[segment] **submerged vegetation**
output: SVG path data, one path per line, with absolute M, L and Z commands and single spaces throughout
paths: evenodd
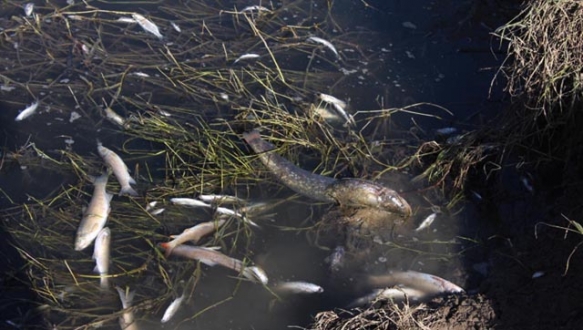
M 26 17 L 19 2 L 4 1 L 0 6 L 11 18 L 1 22 L 0 54 L 5 61 L 1 78 L 4 103 L 22 109 L 35 100 L 39 101 L 38 111 L 22 122 L 44 119 L 57 130 L 72 131 L 67 125 L 83 130 L 65 149 L 55 149 L 45 141 L 34 141 L 5 156 L 4 166 L 16 165 L 74 177 L 73 181 L 55 189 L 48 197 L 4 210 L 5 225 L 22 257 L 27 261 L 26 269 L 32 288 L 41 299 L 47 325 L 68 329 L 92 328 L 122 317 L 115 291 L 105 294 L 99 287 L 99 275 L 93 272 L 94 263 L 89 252 L 76 252 L 73 248 L 74 235 L 89 197 L 88 175 L 98 175 L 104 169 L 96 150 L 96 138 L 130 163 L 140 197 L 114 197 L 108 222 L 112 232 L 112 264 L 109 276 L 118 288 L 139 287 L 132 308 L 148 322 L 183 292 L 191 301 L 204 273 L 202 265 L 166 257 L 156 245 L 198 222 L 217 220 L 213 212 L 170 205 L 169 198 L 225 192 L 248 200 L 277 195 L 277 183 L 265 183 L 266 172 L 239 137 L 242 133 L 258 127 L 265 138 L 277 146 L 280 155 L 323 176 L 384 179 L 387 172 L 409 172 L 418 188 L 438 190 L 418 205 L 414 213 L 435 206 L 444 212 L 455 213 L 467 173 L 496 149 L 487 132 L 470 132 L 438 141 L 427 141 L 396 131 L 390 117 L 396 113 L 438 117 L 422 111 L 430 107 L 446 114 L 447 110 L 427 103 L 391 109 L 380 99 L 378 109 L 352 109 L 355 127 L 331 105 L 318 99 L 318 95 L 341 92 L 352 78 L 350 72 L 363 72 L 361 61 L 376 62 L 379 54 L 355 45 L 354 40 L 366 43 L 374 39 L 365 31 L 343 29 L 333 20 L 333 3 L 306 6 L 303 1 L 283 1 L 280 7 L 223 7 L 224 1 L 202 0 L 149 7 L 140 14 L 159 27 L 158 33 L 146 32 L 134 13 L 103 1 L 87 1 L 60 7 L 48 2 L 38 6 Z M 220 247 L 222 252 L 252 264 L 257 243 L 255 230 L 233 216 L 202 244 Z M 457 242 L 425 242 L 417 249 L 391 242 L 380 242 L 387 251 L 401 250 L 443 261 L 459 252 Z M 230 300 L 245 280 L 234 280 L 223 300 L 201 303 L 183 323 Z M 261 211 L 253 212 L 249 202 L 246 215 L 261 226 Z M 156 215 L 146 207 L 155 200 L 164 212 Z M 317 218 L 300 220 L 309 228 Z M 108 190 L 119 191 L 112 178 Z

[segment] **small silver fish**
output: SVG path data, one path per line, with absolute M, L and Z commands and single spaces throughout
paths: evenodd
M 111 168 L 121 187 L 119 195 L 127 195 L 136 196 L 139 194 L 130 186 L 136 183 L 134 179 L 130 175 L 127 167 L 119 155 L 107 148 L 102 146 L 101 142 L 98 142 L 97 148 L 100 155 L 108 167 Z
M 38 101 L 35 101 L 19 113 L 15 119 L 15 121 L 20 121 L 34 114 L 36 111 L 38 107 L 39 103 Z
M 180 297 L 176 298 L 167 308 L 161 320 L 161 324 L 169 321 L 175 314 L 178 310 L 182 303 L 185 297 L 185 296 L 184 292 Z
M 354 126 L 356 124 L 352 115 L 348 114 L 345 109 L 347 105 L 346 102 L 343 101 L 331 95 L 321 93 L 317 95 L 322 101 L 326 103 L 331 104 L 341 117 L 342 116 L 346 121 L 346 123 Z
M 326 47 L 332 51 L 339 60 L 340 58 L 339 54 L 338 52 L 332 43 L 324 39 L 317 37 L 312 37 L 314 36 L 307 38 L 306 41 L 310 41 L 324 45 Z
M 163 39 L 163 35 L 160 32 L 158 27 L 151 21 L 147 19 L 143 16 L 137 13 L 132 13 L 132 17 L 145 31 L 150 33 L 154 35 L 160 39 Z
M 134 18 L 128 17 L 121 17 L 117 19 L 117 22 L 128 23 L 137 23 L 137 22 Z
M 176 23 L 172 22 L 170 22 L 171 25 L 176 32 L 181 33 L 181 29 Z
M 109 107 L 106 107 L 104 111 L 107 119 L 111 122 L 120 126 L 123 127 L 125 126 L 126 120 Z
M 274 290 L 279 293 L 303 294 L 323 293 L 324 289 L 320 286 L 312 283 L 301 281 L 293 281 L 289 282 L 278 283 Z
M 138 330 L 138 327 L 135 321 L 135 316 L 134 318 L 133 310 L 127 310 L 132 307 L 133 301 L 135 295 L 135 291 L 128 291 L 124 290 L 119 287 L 114 287 L 118 292 L 124 311 L 120 318 L 119 322 L 121 329 L 126 330 Z
M 101 230 L 105 225 L 110 209 L 110 202 L 113 196 L 105 191 L 106 186 L 108 179 L 108 174 L 103 174 L 102 176 L 91 179 L 94 185 L 93 195 L 89 205 L 86 210 L 77 231 L 75 246 L 75 251 L 81 251 L 90 245 L 95 239 Z
M 252 5 L 254 6 L 248 6 L 241 10 L 239 13 L 242 13 L 252 11 L 257 11 L 261 12 L 262 11 L 267 12 L 271 12 L 271 10 L 265 7 L 257 5 Z
M 268 285 L 268 278 L 264 270 L 259 267 L 255 266 L 247 266 L 249 267 L 244 267 L 241 273 L 243 276 L 250 280 L 254 282 L 258 282 L 264 285 Z
M 200 200 L 188 198 L 171 198 L 170 200 L 173 204 L 178 205 L 194 207 L 207 207 L 211 208 L 213 206 Z
M 431 215 L 427 216 L 415 230 L 417 232 L 421 231 L 429 227 L 434 221 L 437 215 L 436 213 L 432 213 Z
M 205 195 L 199 195 L 198 198 L 203 201 L 205 202 L 212 203 L 223 203 L 238 204 L 242 204 L 246 201 L 242 199 L 235 196 L 223 195 L 207 194 Z
M 223 207 L 216 207 L 216 212 L 220 214 L 232 216 L 236 217 L 243 220 L 243 222 L 247 223 L 258 228 L 260 228 L 260 226 L 246 217 L 242 214 L 241 213 L 231 209 Z
M 109 289 L 108 275 L 110 260 L 110 252 L 111 232 L 109 228 L 105 227 L 99 232 L 95 241 L 93 258 L 96 262 L 95 272 L 100 273 L 100 285 L 102 289 Z
M 233 63 L 234 64 L 242 60 L 251 59 L 255 59 L 260 57 L 260 55 L 259 54 L 249 53 L 248 54 L 244 54 L 238 57 Z
M 465 292 L 462 288 L 449 281 L 437 276 L 429 274 L 413 271 L 392 271 L 385 275 L 373 276 L 369 276 L 367 280 L 367 284 L 376 287 L 388 287 L 396 285 L 404 286 L 419 290 L 429 295 L 437 295 L 447 293 L 454 293 Z
M 28 3 L 23 6 L 23 9 L 26 16 L 27 17 L 31 17 L 34 9 L 34 3 Z

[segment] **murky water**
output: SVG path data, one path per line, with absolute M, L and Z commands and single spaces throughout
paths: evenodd
M 160 329 L 160 319 L 167 305 L 185 289 L 192 290 L 176 316 L 163 328 L 174 329 L 279 329 L 292 325 L 306 326 L 317 312 L 345 306 L 357 297 L 369 292 L 358 283 L 366 274 L 381 274 L 391 269 L 413 269 L 455 280 L 464 280 L 457 254 L 472 245 L 470 237 L 460 238 L 459 228 L 470 224 L 464 213 L 447 209 L 448 200 L 439 192 L 410 181 L 410 173 L 388 173 L 381 178 L 406 198 L 415 210 L 405 233 L 369 233 L 349 247 L 342 229 L 315 225 L 336 208 L 300 198 L 282 203 L 269 212 L 274 215 L 256 220 L 264 228 L 239 231 L 236 220 L 230 223 L 226 238 L 210 241 L 228 255 L 248 259 L 265 270 L 272 284 L 285 281 L 309 281 L 325 288 L 322 294 L 275 296 L 266 287 L 236 278 L 236 273 L 219 267 L 210 267 L 172 256 L 167 261 L 154 252 L 156 244 L 199 221 L 211 221 L 212 213 L 170 205 L 172 181 L 183 169 L 178 166 L 175 174 L 164 169 L 167 158 L 160 156 L 161 144 L 134 139 L 125 144 L 128 137 L 106 120 L 85 99 L 79 107 L 60 90 L 54 94 L 47 88 L 42 103 L 54 107 L 15 125 L 13 120 L 22 104 L 28 104 L 31 98 L 23 89 L 5 94 L 1 119 L 7 150 L 14 151 L 30 142 L 53 157 L 68 148 L 96 165 L 95 140 L 99 138 L 105 145 L 136 152 L 123 154 L 131 169 L 139 169 L 140 188 L 149 190 L 148 197 L 135 201 L 115 196 L 109 221 L 114 240 L 113 263 L 114 283 L 136 290 L 135 314 L 141 329 Z M 325 7 L 333 2 L 307 1 L 268 4 L 282 20 L 264 25 L 265 30 L 275 30 L 270 24 L 304 25 L 331 38 L 341 55 L 339 78 L 315 92 L 327 92 L 347 101 L 357 120 L 378 110 L 425 103 L 408 111 L 394 114 L 382 132 L 366 127 L 362 131 L 374 138 L 399 137 L 417 143 L 407 132 L 412 130 L 423 139 L 433 139 L 435 129 L 454 126 L 463 132 L 474 128 L 499 110 L 499 90 L 495 87 L 490 98 L 488 92 L 497 61 L 491 53 L 488 33 L 497 21 L 482 17 L 482 8 L 475 9 L 472 2 L 454 6 L 448 1 L 368 1 L 334 2 L 330 12 Z M 71 168 L 63 171 L 34 163 L 29 166 L 6 166 L 0 178 L 2 205 L 9 206 L 7 195 L 16 204 L 46 199 L 66 190 L 70 197 L 67 201 L 29 211 L 40 219 L 37 230 L 42 230 L 43 222 L 57 233 L 71 233 L 71 247 L 77 219 L 49 222 L 63 214 L 82 214 L 82 205 L 74 205 L 73 201 L 88 201 L 88 186 L 79 183 Z M 50 264 L 59 275 L 49 287 L 61 295 L 52 301 L 62 311 L 51 316 L 52 323 L 65 318 L 67 328 L 92 322 L 92 317 L 108 315 L 121 309 L 115 292 L 99 293 L 89 251 L 74 253 L 70 247 L 44 250 L 38 246 L 38 256 L 56 257 Z M 278 52 L 289 67 L 316 73 L 337 70 L 327 48 L 295 53 L 291 46 L 287 57 Z M 255 201 L 276 202 L 292 196 L 285 188 L 275 191 L 277 185 L 252 183 L 250 188 L 243 183 L 234 182 L 233 186 L 219 188 Z M 225 49 L 237 39 L 229 34 L 207 37 L 198 25 L 190 37 L 175 37 L 169 26 L 162 31 L 185 51 L 184 62 L 205 52 L 198 51 L 188 54 L 186 49 L 224 38 Z M 163 6 L 143 4 L 142 9 L 159 17 L 178 21 L 187 29 L 188 23 L 179 8 L 197 6 L 192 2 L 167 2 Z M 213 16 L 213 28 L 224 24 L 226 30 L 238 25 L 225 18 L 215 19 L 218 11 L 239 9 L 252 3 L 208 1 L 201 5 L 202 15 Z M 132 83 L 129 96 L 148 105 L 163 88 L 137 81 Z M 340 273 L 333 273 L 325 260 L 337 246 L 347 246 L 346 264 Z M 186 98 L 163 101 L 169 105 L 192 104 L 214 121 L 228 107 L 206 108 Z M 167 211 L 147 222 L 142 207 L 155 196 Z M 113 6 L 100 0 L 90 4 L 101 9 L 139 11 L 135 4 Z M 436 220 L 427 230 L 413 231 L 425 218 L 437 211 Z M 23 16 L 16 2 L 2 15 L 5 25 L 11 15 Z M 129 103 L 117 109 L 123 114 L 132 113 L 139 105 Z M 192 124 L 191 115 L 175 111 L 182 124 Z M 116 329 L 118 315 L 112 315 L 103 325 Z M 309 24 L 324 19 L 318 15 L 329 15 L 326 27 Z M 121 33 L 141 37 L 137 27 Z M 307 155 L 299 162 L 304 166 L 314 166 Z M 71 108 L 83 116 L 77 121 L 71 119 Z M 65 310 L 75 310 L 80 313 L 71 319 Z M 165 49 L 151 40 L 157 53 Z M 28 144 L 31 157 L 40 157 Z M 40 12 L 49 13 L 48 7 L 39 5 Z M 254 51 L 259 40 L 248 45 Z M 27 219 L 26 214 L 10 220 Z M 54 6 L 66 6 L 63 1 Z

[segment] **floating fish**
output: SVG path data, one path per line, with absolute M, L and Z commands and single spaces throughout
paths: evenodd
M 34 114 L 36 111 L 39 105 L 39 101 L 35 101 L 19 113 L 15 119 L 15 121 L 20 121 Z
M 370 304 L 378 299 L 388 299 L 395 303 L 410 300 L 415 301 L 422 300 L 426 295 L 425 293 L 419 290 L 407 287 L 394 287 L 396 288 L 377 289 L 373 290 L 373 292 L 357 299 L 348 305 L 348 308 L 352 308 L 366 305 Z
M 425 218 L 421 223 L 415 230 L 417 232 L 421 231 L 429 227 L 434 221 L 437 215 L 436 213 L 432 213 L 432 214 Z
M 135 180 L 130 176 L 128 169 L 126 165 L 121 158 L 121 157 L 111 150 L 107 148 L 102 146 L 101 142 L 98 142 L 97 148 L 100 155 L 108 167 L 111 168 L 121 187 L 119 195 L 126 195 L 137 196 L 138 194 L 131 186 L 131 184 L 136 184 Z
M 244 268 L 241 273 L 243 276 L 250 280 L 254 282 L 258 282 L 264 285 L 268 285 L 268 278 L 264 270 L 259 267 L 255 266 L 247 266 L 249 267 L 244 267 Z
M 331 104 L 338 113 L 341 116 L 345 119 L 347 124 L 355 126 L 356 124 L 352 115 L 348 114 L 345 109 L 347 105 L 346 102 L 343 101 L 331 95 L 330 95 L 322 93 L 318 94 L 318 96 L 322 101 L 326 103 Z
M 289 282 L 278 283 L 274 288 L 277 293 L 304 294 L 322 293 L 325 290 L 321 286 L 312 283 L 301 281 L 293 281 Z
M 260 55 L 259 54 L 249 53 L 248 54 L 244 54 L 238 57 L 233 63 L 234 64 L 242 60 L 251 59 L 255 59 L 260 57 Z
M 120 318 L 119 322 L 121 329 L 126 330 L 138 330 L 138 326 L 137 326 L 133 312 L 130 308 L 132 307 L 133 301 L 135 295 L 135 291 L 128 291 L 124 290 L 119 287 L 114 287 L 118 292 L 124 311 Z
M 110 252 L 111 232 L 109 228 L 105 227 L 99 232 L 95 241 L 93 259 L 95 259 L 96 263 L 95 271 L 100 274 L 100 285 L 102 289 L 109 289 L 108 275 L 110 260 Z
M 132 13 L 132 17 L 145 31 L 150 33 L 154 35 L 159 39 L 163 39 L 163 35 L 160 32 L 158 27 L 151 21 L 147 19 L 143 16 L 137 13 Z
M 324 45 L 326 47 L 332 51 L 339 60 L 340 58 L 339 54 L 338 52 L 332 43 L 324 39 L 317 37 L 312 37 L 314 36 L 307 38 L 306 41 L 310 41 Z
M 105 191 L 106 186 L 108 179 L 108 174 L 103 174 L 102 176 L 95 178 L 91 178 L 94 186 L 93 195 L 89 205 L 86 210 L 77 231 L 75 246 L 75 250 L 80 251 L 89 246 L 95 239 L 101 230 L 105 225 L 110 209 L 110 202 L 113 196 Z
M 171 198 L 170 200 L 173 204 L 178 205 L 194 207 L 205 207 L 212 208 L 212 205 L 204 202 L 200 200 L 188 198 Z
M 181 29 L 176 23 L 172 22 L 170 22 L 171 25 L 176 32 L 181 33 Z
M 375 287 L 388 287 L 398 285 L 404 286 L 419 290 L 423 292 L 428 296 L 433 296 L 446 293 L 454 293 L 465 292 L 462 288 L 449 281 L 437 276 L 429 274 L 413 271 L 393 271 L 388 274 L 377 276 L 369 276 L 366 284 Z
M 176 298 L 167 308 L 161 320 L 161 323 L 164 323 L 170 320 L 175 314 L 178 310 L 182 303 L 185 297 L 185 296 L 184 292 L 180 297 Z
M 124 127 L 126 123 L 126 120 L 109 107 L 106 107 L 104 111 L 107 119 L 111 122 L 122 127 Z
M 215 231 L 219 228 L 225 223 L 225 219 L 220 219 L 217 221 L 204 222 L 191 227 L 186 229 L 180 234 L 176 236 L 173 236 L 173 240 L 165 244 L 165 253 L 166 257 L 170 256 L 170 255 L 175 247 L 184 243 L 188 241 L 191 241 L 196 244 L 203 237 Z
M 248 6 L 241 10 L 240 13 L 242 13 L 252 11 L 267 12 L 271 12 L 271 10 L 265 7 L 257 5 L 252 5 L 254 6 Z
M 121 17 L 117 19 L 117 22 L 128 23 L 132 23 L 130 24 L 137 23 L 136 19 L 129 17 Z
M 23 6 L 23 8 L 24 12 L 27 17 L 31 17 L 33 13 L 34 7 L 34 3 L 28 3 Z
M 246 201 L 242 199 L 235 196 L 207 194 L 208 195 L 199 195 L 198 198 L 203 201 L 205 202 L 212 203 L 217 203 L 244 204 L 245 202 Z
M 233 270 L 253 281 L 259 280 L 261 282 L 265 281 L 266 277 L 261 269 L 257 267 L 245 267 L 242 261 L 225 255 L 222 253 L 211 248 L 190 246 L 186 245 L 177 245 L 171 251 L 171 255 L 176 255 L 191 259 L 197 260 L 209 266 L 221 265 L 222 266 Z M 170 248 L 168 243 L 160 243 L 159 246 L 166 250 Z
M 243 220 L 243 222 L 247 223 L 258 228 L 260 228 L 260 226 L 255 223 L 239 212 L 236 211 L 228 208 L 222 207 L 216 207 L 216 212 L 220 214 L 232 216 L 236 217 Z

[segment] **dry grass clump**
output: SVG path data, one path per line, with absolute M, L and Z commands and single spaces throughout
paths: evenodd
M 564 0 L 554 1 L 536 0 L 530 2 L 521 14 L 507 24 L 498 29 L 496 33 L 501 40 L 508 42 L 508 56 L 503 66 L 502 71 L 508 80 L 507 89 L 512 96 L 521 98 L 525 102 L 526 108 L 522 114 L 527 117 L 522 121 L 525 127 L 532 128 L 543 116 L 548 126 L 561 125 L 564 118 L 571 118 L 574 112 L 578 111 L 583 87 L 583 45 L 582 39 L 583 27 L 583 5 L 580 1 Z

